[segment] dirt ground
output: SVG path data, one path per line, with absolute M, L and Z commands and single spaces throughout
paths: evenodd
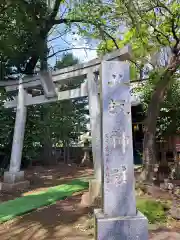
M 89 209 L 82 208 L 77 205 L 80 201 L 80 195 L 62 201 L 59 201 L 54 205 L 40 209 L 10 222 L 0 225 L 0 239 L 3 240 L 37 240 L 71 240 L 75 239 L 79 240 L 92 239 L 91 232 L 86 231 L 84 223 L 88 220 Z
M 65 240 L 93 240 L 92 215 L 94 209 L 80 207 L 81 194 L 78 193 L 68 199 L 56 202 L 56 204 L 42 208 L 6 223 L 0 225 L 0 240 Z M 56 167 L 44 168 L 37 168 L 26 171 L 26 178 L 30 180 L 31 184 L 31 188 L 27 191 L 11 194 L 2 194 L 0 197 L 0 202 L 15 198 L 18 196 L 30 194 L 33 191 L 39 191 L 46 188 L 64 183 L 72 178 L 92 175 L 92 170 L 87 168 L 78 168 L 74 166 L 65 166 L 61 165 Z M 150 233 L 150 240 L 180 240 L 180 225 L 169 228 L 163 228 L 149 231 Z
M 22 191 L 14 192 L 10 194 L 4 192 L 0 192 L 0 203 L 4 201 L 11 200 L 17 197 L 24 196 L 30 194 L 34 192 L 45 190 L 50 187 L 56 186 L 62 184 L 63 184 L 71 180 L 76 178 L 87 177 L 91 176 L 93 174 L 93 170 L 89 168 L 82 167 L 78 167 L 74 164 L 70 165 L 64 164 L 60 164 L 56 166 L 43 167 L 39 166 L 37 166 L 32 168 L 25 171 L 25 179 L 29 180 L 30 181 L 30 185 L 29 189 Z

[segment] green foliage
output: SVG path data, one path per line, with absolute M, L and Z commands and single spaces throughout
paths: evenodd
M 146 199 L 137 198 L 137 209 L 142 213 L 148 218 L 150 224 L 161 223 L 162 223 L 166 222 L 167 218 L 167 210 L 169 210 L 170 206 L 168 203 L 163 203 L 159 201 Z M 88 227 L 91 228 L 95 225 L 92 224 L 94 224 L 92 216 L 90 216 L 88 223 Z
M 164 98 L 164 100 L 160 105 L 160 114 L 158 118 L 157 125 L 156 134 L 157 132 L 157 137 L 163 137 L 176 134 L 179 133 L 180 129 L 180 115 L 179 111 L 180 101 L 180 84 L 178 80 L 172 83 L 169 87 Z M 144 114 L 146 115 L 147 110 L 153 91 L 156 86 L 157 82 L 157 75 L 160 74 L 156 71 L 152 72 L 149 78 L 149 81 L 144 82 L 142 85 L 134 89 L 134 92 L 140 96 L 141 102 L 143 106 Z
M 40 105 L 34 105 L 28 107 L 25 134 L 23 153 L 23 158 L 26 163 L 30 161 L 38 159 L 42 150 L 43 145 L 47 150 L 52 151 L 52 147 L 61 146 L 68 144 L 78 143 L 78 139 L 82 132 L 86 131 L 86 125 L 88 121 L 86 116 L 88 113 L 87 107 L 88 99 L 84 98 L 85 99 L 78 99 L 61 101 L 48 104 Z M 11 151 L 13 134 L 14 130 L 15 116 L 15 111 L 12 109 L 5 109 L 3 106 L 3 101 L 7 99 L 7 95 L 3 89 L 1 89 L 0 98 L 0 129 L 1 133 L 0 138 L 0 150 L 2 154 L 6 156 L 9 161 Z M 62 68 L 66 66 L 72 65 L 78 61 L 72 54 L 68 54 L 63 56 L 61 61 L 57 62 L 56 67 Z M 62 90 L 72 89 L 78 87 L 79 84 L 75 78 L 75 82 L 73 82 L 69 85 L 62 86 Z
M 50 104 L 46 108 L 48 111 L 49 118 L 44 127 L 44 129 L 48 127 L 51 134 L 51 138 L 53 141 L 53 145 L 61 145 L 65 143 L 70 144 L 74 142 L 77 143 L 79 135 L 86 130 L 86 124 L 88 121 L 85 114 L 88 114 L 87 107 L 88 101 L 87 97 L 83 99 L 66 100 Z M 63 56 L 61 60 L 57 62 L 55 68 L 62 68 L 73 65 L 79 62 L 71 53 Z M 83 80 L 78 78 L 73 80 L 70 84 L 61 86 L 60 88 L 62 92 L 63 91 L 75 88 L 80 86 L 80 84 Z
M 97 39 L 101 38 L 105 36 L 111 32 L 115 29 L 115 28 L 115 20 L 112 26 L 111 22 L 108 19 L 111 14 L 111 4 L 104 4 L 103 2 L 95 0 L 89 0 L 85 1 L 71 1 L 71 6 L 72 6 L 68 14 L 67 18 L 70 19 L 77 19 L 77 22 L 80 22 L 80 24 L 76 24 L 79 33 L 83 36 L 89 39 Z M 116 24 L 117 27 L 119 25 L 117 24 Z
M 7 67 L 17 66 L 17 69 L 24 67 L 28 60 L 34 53 L 34 52 L 39 51 L 39 46 L 38 42 L 39 40 L 38 36 L 41 29 L 43 25 L 43 19 L 47 12 L 46 4 L 44 4 L 44 0 L 36 0 L 32 2 L 30 1 L 19 1 L 21 0 L 6 1 L 2 0 L 0 4 L 0 28 L 1 32 L 0 45 L 0 60 L 3 64 L 3 71 L 1 71 L 1 76 L 5 75 L 5 70 L 11 70 Z
M 72 53 L 68 53 L 70 54 L 63 54 L 61 61 L 57 61 L 55 67 L 55 69 L 60 69 L 75 65 L 76 63 L 77 65 L 79 61 L 78 59 L 74 57 Z
M 58 36 L 62 37 L 64 31 L 66 35 L 69 31 L 74 32 L 76 28 L 82 36 L 96 38 L 100 35 L 102 35 L 112 27 L 108 22 L 107 17 L 109 14 L 111 7 L 107 5 L 102 7 L 99 1 L 62 1 L 55 0 L 51 1 L 37 0 L 33 1 L 19 0 L 8 1 L 2 0 L 0 4 L 0 28 L 1 32 L 0 45 L 0 62 L 2 62 L 3 69 L 1 70 L 1 74 L 4 75 L 7 69 L 12 71 L 30 73 L 32 73 L 40 58 L 43 54 L 43 50 L 44 42 L 48 35 L 56 32 Z M 53 50 L 53 47 L 49 46 L 49 50 Z M 12 70 L 12 66 L 17 67 Z M 57 55 L 53 51 L 53 55 Z M 59 26 L 63 24 L 60 28 Z
M 117 48 L 121 48 L 129 43 L 132 48 L 132 54 L 130 62 L 131 70 L 131 80 L 138 80 L 147 79 L 148 81 L 142 86 L 135 90 L 140 94 L 145 114 L 147 113 L 148 106 L 150 102 L 152 94 L 155 91 L 157 84 L 165 75 L 163 75 L 173 55 L 179 53 L 178 44 L 180 42 L 179 31 L 180 28 L 179 13 L 180 6 L 179 1 L 165 1 L 161 0 L 155 1 L 134 0 L 132 1 L 126 0 L 124 1 L 118 0 L 111 4 L 113 4 L 110 20 L 111 24 L 113 24 L 113 19 L 119 20 L 119 24 L 122 24 L 121 28 L 117 29 L 111 37 L 102 40 L 98 47 L 98 54 L 100 55 Z M 176 64 L 177 70 L 170 78 L 170 85 L 164 96 L 164 100 L 160 105 L 160 113 L 158 118 L 157 131 L 157 137 L 177 133 L 179 130 L 179 84 L 175 80 L 179 78 L 178 74 L 178 61 Z M 157 119 L 152 119 L 153 121 Z
M 121 48 L 129 43 L 132 47 L 131 68 L 131 79 L 142 79 L 142 77 L 148 78 L 148 75 L 155 69 L 162 70 L 166 67 L 171 57 L 174 53 L 179 51 L 177 47 L 180 39 L 179 34 L 180 23 L 179 18 L 179 13 L 180 5 L 178 0 L 168 2 L 163 0 L 153 1 L 135 0 L 131 1 L 127 0 L 118 0 L 113 3 L 111 7 L 114 11 L 109 12 L 109 20 L 113 26 L 113 20 L 116 19 L 115 24 L 116 26 L 116 21 L 119 21 L 119 25 L 121 25 L 111 36 L 103 39 L 98 48 L 98 53 L 103 54 L 118 47 Z
M 15 118 L 15 111 L 12 110 L 14 109 L 4 109 L 3 104 L 3 103 L 7 98 L 5 91 L 2 88 L 0 91 L 0 133 L 1 131 L 0 138 L 0 151 L 3 156 L 7 154 L 10 158 L 10 150 L 12 142 L 13 130 L 13 126 Z
M 88 120 L 85 116 L 87 113 L 86 105 L 87 107 L 87 98 L 83 99 L 78 99 L 70 100 L 72 99 L 52 103 L 48 104 L 35 106 L 31 106 L 28 110 L 28 114 L 27 129 L 25 140 L 25 145 L 26 155 L 28 155 L 32 158 L 36 158 L 35 154 L 39 155 L 39 151 L 40 151 L 43 145 L 46 150 L 52 151 L 51 147 L 63 146 L 70 145 L 74 143 L 78 143 L 78 138 L 80 134 L 86 130 L 86 124 Z M 62 59 L 57 62 L 55 68 L 63 68 L 79 62 L 72 54 L 67 54 L 63 55 Z M 81 83 L 77 83 L 79 79 L 71 81 L 71 84 L 60 86 L 61 91 L 62 91 L 78 87 Z M 33 148 L 37 150 L 33 152 Z
M 166 220 L 166 212 L 169 207 L 165 204 L 160 202 L 160 201 L 155 200 L 141 199 L 137 199 L 137 209 L 145 215 L 148 219 L 151 224 L 158 222 L 165 222 Z

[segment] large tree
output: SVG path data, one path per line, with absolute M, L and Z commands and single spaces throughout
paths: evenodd
M 34 1 L 18 0 L 14 0 L 12 1 L 2 1 L 0 8 L 0 28 L 2 33 L 0 51 L 4 53 L 2 61 L 6 63 L 10 61 L 12 65 L 16 67 L 12 70 L 15 70 L 19 73 L 32 74 L 39 60 L 42 62 L 47 63 L 47 59 L 57 54 L 57 52 L 61 52 L 65 49 L 61 49 L 56 52 L 55 53 L 49 41 L 48 48 L 46 44 L 49 35 L 55 34 L 54 38 L 62 38 L 62 35 L 68 32 L 74 33 L 74 29 L 80 29 L 82 34 L 85 27 L 87 33 L 95 30 L 101 36 L 108 34 L 106 31 L 107 26 L 102 18 L 97 18 L 100 10 L 93 1 L 73 1 L 55 0 L 51 1 L 39 0 Z M 94 6 L 94 11 L 89 14 L 89 8 L 92 3 Z M 71 44 L 67 50 L 72 49 L 72 44 Z M 101 13 L 103 14 L 104 10 L 102 8 Z
M 156 162 L 155 149 L 155 140 L 157 120 L 160 112 L 161 104 L 164 100 L 168 88 L 174 80 L 178 78 L 180 62 L 180 17 L 179 13 L 180 9 L 180 5 L 178 0 L 169 1 L 163 0 L 143 1 L 135 0 L 131 1 L 127 0 L 119 0 L 111 2 L 113 10 L 110 15 L 109 21 L 113 24 L 114 19 L 124 26 L 122 30 L 117 29 L 111 37 L 114 37 L 102 43 L 100 49 L 112 50 L 114 48 L 119 48 L 127 44 L 131 44 L 133 50 L 131 62 L 131 70 L 135 69 L 134 80 L 146 78 L 155 78 L 154 85 L 150 100 L 147 108 L 146 115 L 143 153 L 144 167 L 145 178 L 150 181 L 152 178 L 153 166 Z M 118 34 L 121 40 L 118 39 Z
M 43 0 L 39 0 L 31 1 L 22 1 L 18 0 L 8 1 L 3 0 L 0 4 L 0 29 L 1 33 L 0 44 L 0 56 L 1 66 L 6 69 L 10 67 L 11 72 L 17 71 L 20 72 L 25 71 L 27 63 L 36 51 L 38 49 L 37 45 L 39 42 L 38 35 L 40 35 L 41 29 L 43 25 L 43 20 L 47 13 L 47 9 L 46 5 Z M 15 67 L 17 68 L 12 68 L 12 66 Z M 1 75 L 2 77 L 2 70 Z

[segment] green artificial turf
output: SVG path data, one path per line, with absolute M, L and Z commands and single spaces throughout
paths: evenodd
M 24 214 L 41 207 L 49 205 L 54 203 L 58 200 L 62 200 L 69 196 L 70 196 L 74 193 L 82 190 L 88 188 L 88 183 L 89 182 L 77 179 L 65 184 L 49 188 L 47 191 L 44 191 L 33 193 L 30 195 L 18 198 L 0 204 L 0 223 L 2 223 L 14 218 L 15 217 Z

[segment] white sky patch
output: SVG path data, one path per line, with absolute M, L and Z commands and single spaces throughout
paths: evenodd
M 69 47 L 71 48 L 72 46 L 72 50 L 71 51 L 75 57 L 76 57 L 82 62 L 86 62 L 91 60 L 95 58 L 97 58 L 97 43 L 92 43 L 94 44 L 87 43 L 87 41 L 83 38 L 77 34 L 73 34 L 75 35 L 68 35 L 66 39 L 68 40 L 66 41 L 70 43 Z
M 97 47 L 100 41 L 92 39 L 83 37 L 78 34 L 78 30 L 75 26 L 71 29 L 66 29 L 65 26 L 59 26 L 61 27 L 54 28 L 50 35 L 49 36 L 49 40 L 48 45 L 50 50 L 49 55 L 49 56 L 53 56 L 48 61 L 51 66 L 54 66 L 56 63 L 56 61 L 60 60 L 64 54 L 68 53 L 72 53 L 75 57 L 79 59 L 80 62 L 87 62 L 95 58 L 97 58 Z

